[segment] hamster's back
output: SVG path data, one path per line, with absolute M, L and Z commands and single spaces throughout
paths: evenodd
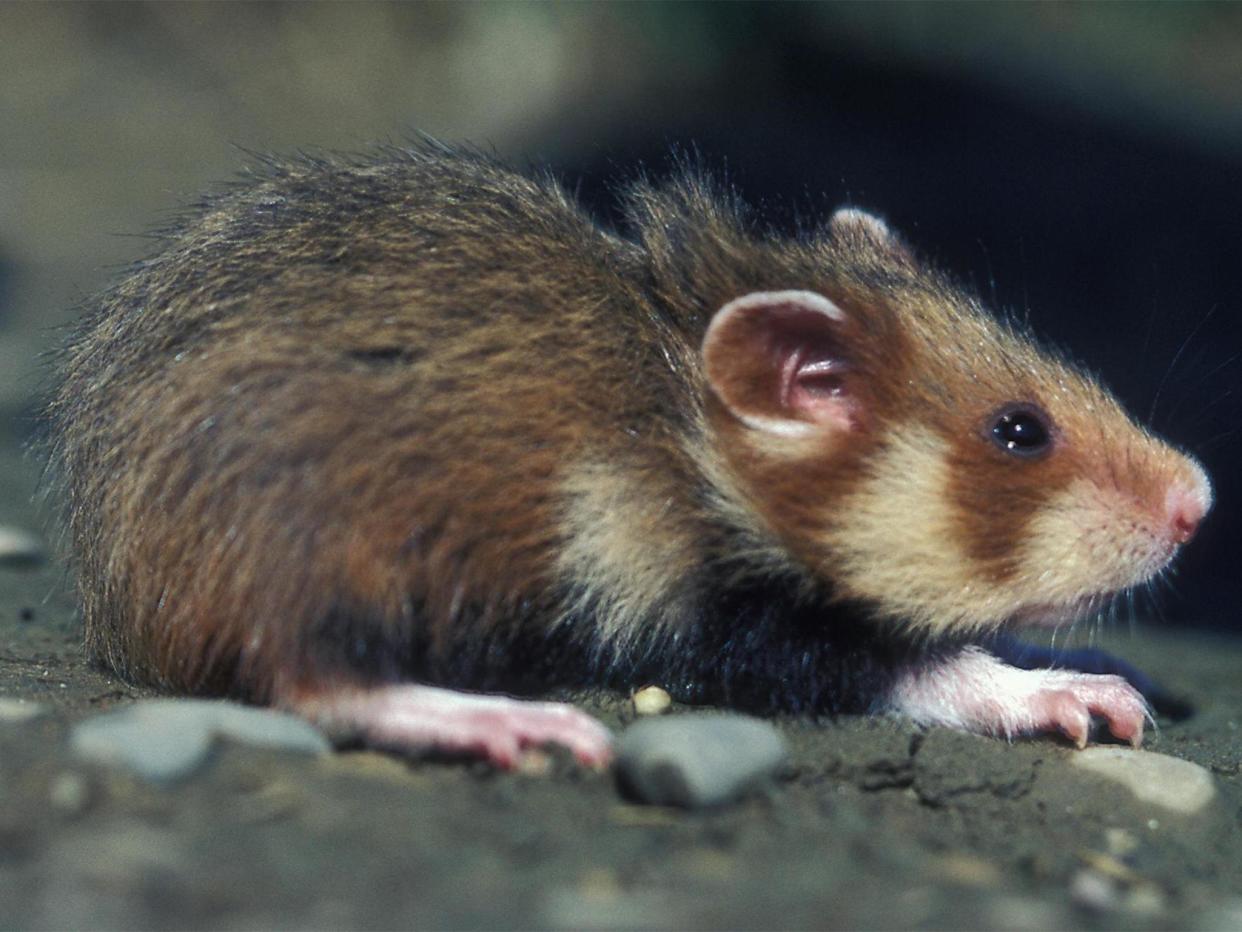
M 606 463 L 635 432 L 652 432 L 652 418 L 677 409 L 677 381 L 631 282 L 632 247 L 596 228 L 554 185 L 514 175 L 481 157 L 423 148 L 351 163 L 313 159 L 271 164 L 259 176 L 210 198 L 86 318 L 66 352 L 63 381 L 51 406 L 54 462 L 64 481 L 90 649 L 125 674 L 184 690 L 239 690 L 262 697 L 276 675 L 316 677 L 345 657 L 353 670 L 382 678 L 411 651 L 443 647 L 547 611 L 559 542 L 555 484 L 579 454 Z

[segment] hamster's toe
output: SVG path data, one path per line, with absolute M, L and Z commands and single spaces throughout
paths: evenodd
M 1061 671 L 1031 671 L 1045 674 L 1052 681 L 1049 686 L 1038 690 L 1030 699 L 1032 717 L 1035 731 L 1059 730 L 1081 748 L 1087 744 L 1091 717 L 1101 718 L 1113 736 L 1137 748 L 1141 746 L 1145 724 L 1149 717 L 1147 706 L 1141 694 L 1122 677 Z

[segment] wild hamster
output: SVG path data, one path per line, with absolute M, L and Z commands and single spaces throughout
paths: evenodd
M 273 159 L 246 180 L 207 198 L 93 308 L 64 350 L 50 410 L 52 463 L 61 478 L 91 654 L 125 676 L 182 692 L 230 694 L 300 712 L 344 739 L 400 749 L 468 752 L 507 766 L 530 744 L 562 742 L 586 763 L 608 759 L 609 733 L 572 707 L 454 691 L 464 689 L 527 695 L 560 687 L 664 685 L 681 698 L 762 710 L 893 713 L 996 736 L 1058 730 L 1082 746 L 1093 715 L 1137 746 L 1147 713 L 1141 695 L 1121 677 L 1009 666 L 985 644 L 1016 624 L 1060 624 L 1092 613 L 1162 570 L 1203 519 L 1213 496 L 1202 468 L 1140 429 L 1103 388 L 927 265 L 876 216 L 843 208 L 817 230 L 791 240 L 764 231 L 734 197 L 691 169 L 663 185 L 634 184 L 620 234 L 600 227 L 552 179 L 524 177 L 477 153 L 428 144 L 354 158 Z

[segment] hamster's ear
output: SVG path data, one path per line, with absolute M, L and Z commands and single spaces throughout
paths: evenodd
M 846 431 L 858 425 L 857 400 L 850 394 L 850 367 L 844 335 L 847 316 L 838 306 L 818 293 L 800 290 L 750 293 L 727 303 L 715 314 L 705 335 L 702 347 L 705 376 L 716 396 L 732 414 L 751 428 L 784 435 L 797 435 L 818 431 Z
M 835 211 L 831 216 L 828 223 L 829 230 L 834 239 L 849 244 L 859 245 L 864 243 L 893 255 L 908 260 L 912 258 L 912 253 L 903 239 L 889 227 L 885 221 L 872 214 L 857 208 L 844 207 Z

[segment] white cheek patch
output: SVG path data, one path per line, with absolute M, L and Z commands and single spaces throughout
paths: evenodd
M 889 432 L 894 439 L 875 457 L 864 484 L 826 517 L 826 524 L 836 529 L 827 543 L 839 562 L 838 573 L 851 595 L 874 602 L 889 614 L 933 633 L 954 628 L 980 627 L 1003 617 L 1012 609 L 1006 590 L 988 585 L 959 542 L 956 515 L 949 498 L 951 475 L 947 460 L 948 446 L 940 437 L 914 424 L 895 425 Z
M 1022 587 L 1031 602 L 1069 603 L 1102 593 L 1128 588 L 1147 579 L 1162 566 L 1168 557 L 1147 517 L 1134 501 L 1119 493 L 1111 493 L 1087 479 L 1076 480 L 1049 500 L 1031 524 L 1021 558 L 1024 565 L 1042 568 L 1038 576 L 1024 581 Z

